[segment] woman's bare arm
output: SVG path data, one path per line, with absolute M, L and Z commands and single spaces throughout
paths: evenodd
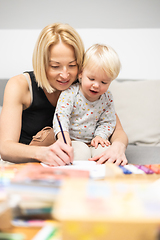
M 124 144 L 125 147 L 127 147 L 128 143 L 128 138 L 122 127 L 121 123 L 118 116 L 117 115 L 116 113 L 116 128 L 110 140 L 112 144 L 115 142 L 119 142 Z
M 21 131 L 22 111 L 26 108 L 30 106 L 31 98 L 29 89 L 27 81 L 23 75 L 19 75 L 9 80 L 5 89 L 4 96 L 3 106 L 2 111 L 0 117 L 0 153 L 3 160 L 18 163 L 37 161 L 43 162 L 50 165 L 64 165 L 69 162 L 73 161 L 73 148 L 63 143 L 58 141 L 54 144 L 48 147 L 30 146 L 23 144 L 19 143 L 19 139 Z

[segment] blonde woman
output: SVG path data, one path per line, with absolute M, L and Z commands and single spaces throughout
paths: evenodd
M 35 146 L 30 144 L 34 135 L 35 135 L 42 129 L 47 126 L 51 127 L 57 101 L 61 92 L 69 88 L 77 79 L 78 74 L 81 72 L 84 54 L 84 50 L 83 43 L 78 33 L 70 26 L 67 24 L 55 23 L 45 27 L 39 35 L 33 54 L 33 72 L 26 72 L 10 79 L 5 87 L 3 106 L 0 118 L 0 153 L 3 160 L 15 163 L 22 163 L 35 161 L 42 162 L 49 165 L 56 166 L 68 164 L 73 161 L 74 155 L 72 146 L 66 144 L 59 140 L 49 146 Z M 127 138 L 121 126 L 120 122 L 117 121 L 115 131 L 111 140 L 113 142 L 111 152 L 105 152 L 105 158 L 108 158 L 109 154 L 116 162 L 118 158 L 125 159 L 125 148 L 127 145 Z

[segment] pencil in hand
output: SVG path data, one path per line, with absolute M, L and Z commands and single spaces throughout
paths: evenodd
M 67 143 L 63 130 L 59 117 L 57 112 L 56 115 L 60 128 L 63 138 L 65 144 L 66 143 L 67 145 Z M 72 163 L 69 164 L 72 165 Z
M 63 138 L 65 144 L 66 143 L 67 144 L 66 138 L 65 138 L 64 134 L 61 123 L 59 119 L 58 113 L 56 113 L 56 115 L 60 128 Z

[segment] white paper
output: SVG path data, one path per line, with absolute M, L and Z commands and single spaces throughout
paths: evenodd
M 73 162 L 73 165 L 69 165 L 54 167 L 49 166 L 43 163 L 40 164 L 45 167 L 49 167 L 59 169 L 65 169 L 63 168 L 69 169 L 86 170 L 88 170 L 90 173 L 90 178 L 95 179 L 104 179 L 105 177 L 105 164 L 96 164 L 96 162 L 92 161 L 78 161 L 78 160 Z

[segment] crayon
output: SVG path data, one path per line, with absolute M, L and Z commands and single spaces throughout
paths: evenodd
M 147 167 L 153 171 L 155 172 L 153 173 L 160 174 L 160 165 L 158 164 L 153 164 L 149 165 L 144 165 Z
M 155 172 L 146 166 L 144 165 L 135 165 L 135 166 L 143 171 L 144 171 L 144 173 L 148 174 L 152 174 Z
M 123 166 L 134 174 L 144 174 L 144 171 L 138 168 L 134 165 L 130 164 L 126 164 L 128 165 Z
M 126 167 L 120 166 L 119 166 L 125 175 L 126 174 L 132 174 L 132 172 L 125 168 Z

